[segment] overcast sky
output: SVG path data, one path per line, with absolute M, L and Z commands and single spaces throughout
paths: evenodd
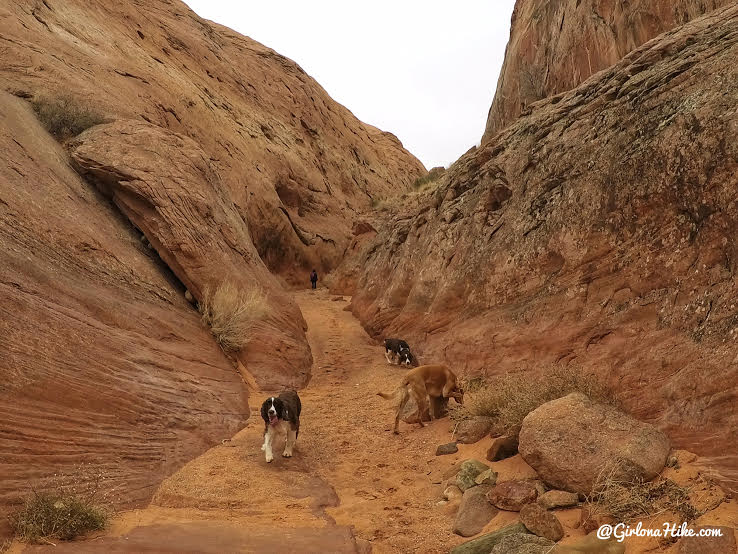
M 440 165 L 447 166 L 480 140 L 503 60 L 514 0 L 375 0 L 371 2 L 355 2 L 344 0 L 282 0 L 276 1 L 184 0 L 194 11 L 203 17 L 225 25 L 260 42 L 295 61 L 324 87 L 331 97 L 348 108 L 361 120 L 396 134 L 407 148 L 429 168 Z

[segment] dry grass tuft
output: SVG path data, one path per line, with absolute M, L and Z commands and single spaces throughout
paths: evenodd
M 453 409 L 451 415 L 452 419 L 460 420 L 478 416 L 485 416 L 495 418 L 500 426 L 507 430 L 518 429 L 526 415 L 543 404 L 574 392 L 580 392 L 599 402 L 615 405 L 617 404 L 612 390 L 595 376 L 591 374 L 586 374 L 577 368 L 553 366 L 539 373 L 529 372 L 513 373 L 497 376 L 485 381 L 478 378 L 463 384 L 465 392 L 464 405 Z
M 95 125 L 106 122 L 104 118 L 99 114 L 89 109 L 73 97 L 66 95 L 52 97 L 40 97 L 32 101 L 32 107 L 42 125 L 58 140 L 64 140 L 78 135 L 85 130 Z
M 208 287 L 204 288 L 202 300 L 199 304 L 199 309 L 202 315 L 202 320 L 210 329 L 216 340 L 225 351 L 238 351 L 246 345 L 249 333 L 254 322 L 264 316 L 268 311 L 268 305 L 264 293 L 255 286 L 246 292 L 233 283 L 225 281 L 214 292 Z
M 641 479 L 624 477 L 627 473 L 616 464 L 601 471 L 592 492 L 586 499 L 590 514 L 603 513 L 608 514 L 620 522 L 627 523 L 669 512 L 677 516 L 682 521 L 691 522 L 703 514 L 689 500 L 689 488 L 682 487 L 670 479 L 661 479 L 649 482 Z
M 70 540 L 90 532 L 104 529 L 112 515 L 113 491 L 106 488 L 107 480 L 101 471 L 82 464 L 73 468 L 70 472 L 52 476 L 50 489 L 42 492 L 32 490 L 21 509 L 9 515 L 10 522 L 18 539 L 25 542 L 38 543 L 49 543 L 53 540 Z

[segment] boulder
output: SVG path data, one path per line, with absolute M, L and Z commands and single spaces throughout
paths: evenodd
M 500 509 L 508 511 L 520 511 L 522 507 L 535 501 L 538 495 L 537 489 L 534 483 L 529 480 L 512 480 L 498 484 L 490 490 L 487 496 L 489 501 L 495 506 Z
M 492 443 L 487 452 L 486 459 L 490 461 L 499 461 L 513 456 L 518 453 L 518 437 L 513 435 L 503 435 L 493 439 Z
M 471 419 L 463 420 L 457 424 L 454 432 L 454 436 L 459 443 L 466 444 L 472 444 L 477 442 L 487 436 L 493 424 L 493 419 L 488 417 L 476 417 Z
M 546 510 L 551 509 L 575 506 L 579 503 L 579 498 L 578 494 L 559 490 L 551 490 L 544 493 L 538 497 L 537 503 Z
M 527 415 L 523 421 L 519 439 L 519 452 L 523 458 L 549 486 L 588 495 L 603 468 L 613 468 L 616 477 L 627 479 L 639 479 L 650 480 L 663 469 L 671 445 L 665 434 L 652 425 L 637 420 L 610 406 L 594 402 L 582 393 L 574 393 L 544 404 Z
M 489 554 L 547 554 L 551 553 L 555 543 L 546 538 L 527 533 L 512 533 L 501 538 L 489 552 Z
M 460 467 L 459 471 L 456 474 L 456 484 L 462 491 L 466 491 L 469 488 L 476 486 L 475 478 L 484 471 L 490 469 L 487 465 L 477 460 L 471 459 L 463 462 Z
M 726 526 L 715 526 L 703 525 L 689 528 L 695 533 L 695 536 L 685 536 L 680 539 L 678 549 L 678 554 L 717 554 L 738 552 L 734 529 Z M 711 529 L 719 530 L 721 536 L 696 536 L 700 531 Z
M 555 515 L 542 507 L 537 503 L 531 503 L 522 507 L 520 511 L 520 520 L 531 533 L 545 538 L 555 542 L 559 541 L 564 535 L 564 531 L 561 523 Z
M 446 455 L 451 454 L 458 452 L 457 442 L 453 442 L 439 445 L 436 450 L 436 456 Z
M 450 554 L 489 554 L 492 549 L 505 537 L 512 534 L 526 534 L 527 530 L 521 523 L 516 522 L 490 533 L 481 536 L 461 544 L 451 549 Z
M 469 537 L 478 534 L 484 527 L 498 512 L 496 508 L 490 504 L 486 497 L 486 494 L 490 487 L 487 485 L 480 485 L 466 490 L 463 494 L 461 501 L 453 526 L 453 532 L 464 537 Z

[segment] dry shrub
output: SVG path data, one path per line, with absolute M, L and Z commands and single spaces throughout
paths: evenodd
M 653 481 L 645 481 L 639 478 L 627 477 L 627 472 L 620 469 L 618 464 L 603 469 L 596 480 L 592 493 L 586 498 L 590 514 L 604 513 L 611 516 L 620 522 L 627 523 L 656 516 L 665 512 L 670 512 L 679 517 L 681 521 L 691 522 L 703 514 L 691 504 L 689 497 L 689 488 L 682 487 L 670 479 L 660 479 Z
M 33 490 L 26 499 L 23 507 L 10 515 L 10 521 L 17 538 L 22 541 L 35 543 L 56 540 L 70 540 L 90 532 L 104 529 L 112 513 L 113 491 L 106 489 L 106 480 L 102 472 L 83 465 L 72 468 L 71 473 L 56 475 L 52 478 L 50 489 L 41 492 Z
M 586 374 L 577 368 L 558 366 L 553 366 L 540 372 L 530 372 L 510 373 L 494 377 L 486 381 L 474 380 L 463 384 L 465 392 L 464 405 L 453 410 L 451 415 L 452 419 L 459 420 L 477 416 L 486 416 L 494 418 L 503 429 L 512 430 L 520 426 L 525 416 L 543 404 L 574 392 L 581 392 L 596 401 L 615 405 L 616 401 L 612 390 L 593 374 Z
M 210 329 L 216 340 L 225 351 L 238 351 L 246 345 L 248 338 L 248 334 L 254 322 L 264 316 L 268 310 L 268 305 L 264 293 L 256 287 L 246 290 L 239 288 L 236 284 L 226 281 L 217 287 L 214 292 L 208 287 L 204 289 L 202 299 L 199 306 L 203 321 Z
M 32 101 L 32 107 L 39 120 L 49 133 L 59 140 L 67 139 L 78 135 L 85 130 L 95 125 L 106 122 L 104 118 L 99 114 L 91 110 L 72 96 L 63 95 L 54 97 L 41 97 Z

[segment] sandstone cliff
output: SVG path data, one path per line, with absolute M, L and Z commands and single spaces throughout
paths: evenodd
M 155 484 L 191 457 L 242 427 L 249 413 L 244 382 L 184 297 L 185 288 L 199 301 L 205 288 L 229 279 L 242 288 L 259 287 L 266 296 L 267 313 L 255 326 L 237 358 L 265 389 L 306 385 L 312 360 L 301 312 L 270 269 L 290 281 L 305 282 L 312 266 L 323 272 L 335 264 L 350 241 L 353 214 L 376 199 L 405 190 L 426 170 L 392 135 L 360 122 L 293 62 L 254 41 L 198 17 L 179 1 L 126 2 L 43 0 L 0 5 L 0 91 L 0 116 L 0 313 L 0 453 L 0 508 L 26 494 L 30 485 L 45 487 L 47 476 L 87 461 L 111 478 L 123 502 L 138 502 L 150 495 Z M 106 121 L 60 146 L 34 118 L 29 102 L 46 102 L 66 96 Z
M 349 278 L 336 274 L 336 290 L 355 294 L 351 308 L 374 336 L 400 335 L 417 348 L 422 363 L 444 362 L 464 374 L 533 370 L 549 363 L 575 364 L 610 379 L 630 412 L 665 429 L 676 445 L 701 453 L 703 461 L 734 487 L 738 484 L 738 458 L 733 447 L 738 429 L 738 315 L 736 275 L 738 259 L 735 235 L 738 230 L 738 147 L 734 139 L 738 128 L 738 6 L 732 4 L 654 39 L 575 89 L 532 105 L 532 112 L 452 165 L 436 190 L 417 204 L 394 214 L 347 264 Z
M 312 266 L 323 272 L 336 264 L 349 241 L 352 217 L 357 209 L 368 207 L 372 200 L 407 189 L 425 171 L 421 163 L 404 149 L 396 137 L 361 122 L 335 101 L 295 63 L 266 47 L 227 28 L 201 19 L 179 0 L 125 3 L 97 0 L 10 2 L 0 7 L 3 44 L 0 88 L 25 96 L 70 93 L 111 119 L 139 119 L 190 137 L 207 153 L 248 227 L 257 250 L 268 267 L 291 281 L 304 283 Z
M 517 0 L 513 14 L 510 37 L 494 100 L 490 109 L 483 140 L 488 140 L 520 115 L 533 102 L 574 88 L 594 73 L 613 65 L 626 54 L 657 35 L 687 22 L 720 6 L 728 4 L 731 0 L 637 0 L 625 1 L 603 0 Z
M 27 103 L 0 92 L 0 377 L 0 534 L 6 521 L 3 515 L 6 506 L 29 493 L 31 485 L 42 489 L 55 472 L 72 472 L 83 463 L 106 474 L 106 488 L 124 503 L 139 502 L 151 495 L 156 484 L 194 456 L 241 428 L 249 414 L 246 390 L 237 372 L 199 321 L 198 313 L 184 300 L 182 287 L 154 252 L 145 247 L 131 225 L 102 196 L 71 169 L 65 152 L 39 124 Z

